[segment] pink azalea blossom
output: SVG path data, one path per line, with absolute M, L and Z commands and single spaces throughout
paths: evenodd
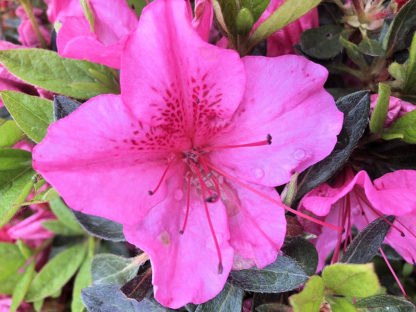
M 23 46 L 36 48 L 40 48 L 41 44 L 37 36 L 32 24 L 27 15 L 23 7 L 21 5 L 16 11 L 16 15 L 21 18 L 21 23 L 18 28 L 19 39 Z M 39 26 L 39 29 L 47 44 L 50 45 L 51 38 L 50 37 L 51 29 L 46 25 L 42 24 L 41 16 L 44 12 L 42 10 L 37 8 L 33 8 L 33 12 Z
M 337 236 L 332 232 L 304 221 L 306 230 L 318 235 L 315 244 L 319 253 L 319 261 L 318 270 L 322 269 L 329 254 L 335 249 L 334 258 L 335 262 L 341 249 L 346 247 L 341 245 L 342 241 L 351 239 L 351 229 L 354 225 L 360 230 L 375 219 L 384 215 L 394 215 L 396 218 L 386 238 L 385 242 L 391 245 L 408 262 L 415 263 L 416 255 L 416 194 L 413 189 L 416 182 L 416 171 L 410 170 L 400 170 L 386 174 L 372 182 L 365 171 L 360 171 L 355 176 L 351 169 L 347 168 L 344 173 L 340 175 L 333 186 L 324 184 L 308 193 L 303 199 L 300 204 L 301 209 L 305 209 L 318 216 L 325 218 L 326 222 L 339 225 L 346 230 Z
M 155 298 L 165 305 L 176 309 L 189 302 L 200 303 L 208 300 L 220 292 L 232 267 L 239 269 L 255 265 L 260 268 L 274 261 L 284 239 L 286 223 L 282 206 L 274 186 L 288 182 L 294 172 L 299 172 L 327 156 L 334 147 L 343 119 L 332 98 L 323 88 L 328 73 L 323 67 L 298 56 L 286 56 L 277 58 L 253 57 L 240 59 L 236 51 L 221 49 L 202 40 L 192 26 L 185 2 L 181 0 L 155 0 L 143 10 L 139 26 L 131 36 L 122 55 L 121 76 L 121 95 L 102 95 L 89 100 L 73 113 L 51 125 L 45 138 L 34 150 L 34 167 L 61 195 L 72 209 L 108 218 L 123 224 L 126 239 L 148 253 L 152 264 Z
M 192 24 L 203 40 L 208 41 L 213 20 L 213 8 L 211 0 L 195 0 L 195 16 L 192 22 Z
M 294 54 L 295 52 L 293 46 L 299 43 L 301 34 L 307 29 L 317 27 L 319 26 L 318 13 L 317 7 L 315 8 L 296 20 L 267 38 L 267 56 L 278 56 L 288 54 Z M 255 27 L 257 27 L 284 3 L 286 0 L 272 0 L 260 18 Z
M 94 19 L 94 32 L 92 32 L 91 27 L 83 12 L 68 6 L 64 8 L 77 15 L 60 16 L 62 19 L 62 27 L 59 29 L 57 39 L 58 52 L 61 56 L 78 59 L 85 59 L 119 69 L 121 52 L 129 34 L 137 27 L 138 21 L 136 14 L 128 5 L 126 0 L 90 0 L 89 3 Z
M 398 98 L 391 96 L 389 102 L 389 106 L 385 122 L 384 127 L 388 128 L 390 126 L 399 118 L 416 108 L 416 105 L 413 104 L 409 102 L 404 101 Z M 371 112 L 373 111 L 376 105 L 378 98 L 378 94 L 373 94 L 371 97 L 371 102 L 370 106 Z
M 53 24 L 57 22 L 62 22 L 65 17 L 70 16 L 82 16 L 83 14 L 82 8 L 79 0 L 44 0 L 48 7 L 47 12 L 48 17 L 49 21 Z

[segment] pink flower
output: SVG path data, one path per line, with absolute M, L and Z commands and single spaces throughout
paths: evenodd
M 195 16 L 192 22 L 192 24 L 203 40 L 208 41 L 213 19 L 213 8 L 211 0 L 195 0 Z
M 115 0 L 111 1 L 105 0 L 90 0 L 89 3 L 94 19 L 94 32 L 91 31 L 91 26 L 82 11 L 70 8 L 76 15 L 62 17 L 63 26 L 59 29 L 57 39 L 58 52 L 61 56 L 78 59 L 84 59 L 119 69 L 121 52 L 129 34 L 135 29 L 138 23 L 137 17 L 134 11 L 129 7 L 126 0 Z
M 19 27 L 18 26 L 19 39 L 22 44 L 27 47 L 32 47 L 37 48 L 41 47 L 41 45 L 30 20 L 29 19 L 23 7 L 21 5 L 16 11 L 16 15 L 21 18 L 21 23 Z M 50 45 L 50 34 L 51 32 L 47 25 L 42 25 L 41 15 L 44 14 L 42 10 L 33 7 L 33 12 L 38 23 L 40 31 L 45 40 L 48 45 Z
M 274 187 L 290 180 L 293 173 L 301 171 L 328 155 L 334 146 L 342 123 L 342 115 L 337 109 L 332 98 L 322 87 L 327 77 L 327 70 L 299 56 L 286 56 L 278 58 L 248 57 L 240 59 L 236 51 L 221 49 L 202 40 L 192 27 L 184 0 L 156 0 L 143 10 L 139 26 L 131 36 L 122 55 L 121 76 L 121 95 L 101 95 L 90 100 L 69 116 L 51 125 L 45 138 L 34 150 L 34 167 L 62 196 L 72 209 L 108 218 L 123 224 L 126 239 L 149 254 L 153 269 L 153 282 L 156 299 L 166 306 L 177 308 L 189 302 L 200 303 L 208 300 L 220 292 L 231 268 L 262 267 L 274 261 L 285 236 L 284 211 Z
M 310 28 L 318 27 L 319 25 L 317 8 L 315 8 L 296 20 L 267 38 L 267 56 L 278 56 L 288 54 L 294 54 L 295 52 L 293 46 L 299 43 L 302 32 Z M 266 19 L 283 4 L 286 0 L 271 0 L 270 4 L 260 18 L 255 27 L 259 27 L 257 26 Z
M 401 117 L 405 114 L 415 109 L 416 105 L 413 104 L 409 102 L 404 101 L 398 98 L 391 96 L 390 97 L 389 106 L 384 126 L 386 128 L 390 127 L 397 119 Z M 378 94 L 374 94 L 372 95 L 371 96 L 371 102 L 370 106 L 371 112 L 373 111 L 376 105 L 378 98 Z
M 323 268 L 325 260 L 331 251 L 335 249 L 334 260 L 338 257 L 342 241 L 351 239 L 351 227 L 355 226 L 360 230 L 375 219 L 384 215 L 395 215 L 396 219 L 386 238 L 386 243 L 390 244 L 408 262 L 415 263 L 416 255 L 416 194 L 413 189 L 416 182 L 416 171 L 410 170 L 400 170 L 386 174 L 372 182 L 365 171 L 358 172 L 355 176 L 351 169 L 347 168 L 343 174 L 339 176 L 333 187 L 324 184 L 308 193 L 303 199 L 300 204 L 301 209 L 305 209 L 318 216 L 324 217 L 326 222 L 338 225 L 345 229 L 345 233 L 341 233 L 337 236 L 325 228 L 319 228 L 314 225 L 311 226 L 305 221 L 306 230 L 318 235 L 315 243 L 319 253 L 319 261 L 318 270 Z
M 57 22 L 62 22 L 66 16 L 83 16 L 82 8 L 79 0 L 44 0 L 48 7 L 47 13 L 49 21 L 53 24 Z

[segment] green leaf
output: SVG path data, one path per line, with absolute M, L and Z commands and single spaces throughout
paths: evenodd
M 85 214 L 77 211 L 73 211 L 74 216 L 83 229 L 90 234 L 101 239 L 108 240 L 115 242 L 120 242 L 125 240 L 123 232 L 123 226 L 120 224 L 101 217 L 94 216 Z
M 376 295 L 369 297 L 360 299 L 356 302 L 355 306 L 359 312 L 387 312 L 385 311 L 394 312 L 415 312 L 415 306 L 410 302 L 402 298 L 385 295 Z
M 77 244 L 63 251 L 50 260 L 34 278 L 25 300 L 29 302 L 37 301 L 52 295 L 59 290 L 70 280 L 81 264 L 84 258 L 87 248 L 86 244 Z
M 91 268 L 92 274 L 92 278 L 94 285 L 107 284 L 112 284 L 123 285 L 136 276 L 139 269 L 139 264 L 134 262 L 134 258 L 124 258 L 116 255 L 110 254 L 98 254 L 93 259 Z
M 34 308 L 36 312 L 41 312 L 42 306 L 43 308 L 44 300 L 44 299 L 36 301 L 33 304 Z
M 390 64 L 388 68 L 388 71 L 393 78 L 397 80 L 400 84 L 404 83 L 406 79 L 406 73 L 404 68 L 403 65 L 396 62 L 394 62 Z
M 364 36 L 364 37 L 358 46 L 360 52 L 367 55 L 374 56 L 382 56 L 386 53 L 385 52 L 381 44 L 377 41 L 371 39 L 366 36 Z
M 318 312 L 322 303 L 324 299 L 324 284 L 321 277 L 317 276 L 312 276 L 308 281 L 305 286 L 303 290 L 299 293 L 290 297 L 289 301 L 295 312 L 302 312 L 307 311 L 314 312 Z
M 319 260 L 317 251 L 314 245 L 310 242 L 300 237 L 289 237 L 285 239 L 285 243 L 281 250 L 286 255 L 296 260 L 303 268 L 306 274 L 313 275 L 316 271 L 317 266 Z
M 368 119 L 370 107 L 370 97 L 368 91 L 360 91 L 345 96 L 338 99 L 336 103 L 339 110 L 344 113 L 343 127 L 337 139 L 337 143 L 334 149 L 329 156 L 308 169 L 301 175 L 298 184 L 297 201 L 309 191 L 325 182 L 335 174 L 345 163 L 349 158 L 362 136 L 368 124 Z
M 325 285 L 329 290 L 338 295 L 358 297 L 365 297 L 373 295 L 377 293 L 380 287 L 376 273 L 375 275 L 373 264 L 348 264 L 338 263 L 325 268 L 322 273 L 322 277 Z
M 309 278 L 301 266 L 292 258 L 285 256 L 278 255 L 275 262 L 261 269 L 253 268 L 245 270 L 233 271 L 230 273 L 229 282 L 238 287 L 240 287 L 247 291 L 258 292 L 279 293 L 288 291 L 296 288 L 302 284 Z
M 89 5 L 88 0 L 80 0 L 81 6 L 85 17 L 88 21 L 89 23 L 91 32 L 94 33 L 94 17 L 92 13 L 91 9 Z
M 236 1 L 222 0 L 215 0 L 219 3 L 221 10 L 222 16 L 229 35 L 230 35 L 230 39 L 233 41 L 237 34 L 236 23 L 238 11 Z
M 40 142 L 44 137 L 50 124 L 54 122 L 53 113 L 53 104 L 51 101 L 35 96 L 31 96 L 23 93 L 12 91 L 1 91 L 1 97 L 5 105 L 19 126 L 30 138 L 36 142 Z
M 147 4 L 147 1 L 145 0 L 127 0 L 128 4 L 130 7 L 134 8 L 135 11 L 138 18 L 140 17 L 142 11 Z M 150 0 L 149 2 L 151 2 Z
M 241 7 L 242 7 L 248 8 L 251 13 L 253 17 L 253 21 L 254 23 L 258 20 L 265 10 L 269 4 L 271 0 L 242 0 L 240 1 Z
M 385 129 L 382 135 L 382 139 L 389 140 L 399 138 L 408 143 L 416 143 L 416 110 L 414 110 L 408 113 L 407 113 L 394 122 L 392 126 L 387 129 Z
M 0 284 L 5 279 L 12 275 L 19 274 L 18 271 L 25 263 L 25 259 L 16 245 L 9 243 L 0 242 Z
M 318 28 L 312 28 L 305 31 L 301 34 L 300 40 L 301 50 L 308 55 L 314 58 L 321 59 L 329 59 L 334 57 L 342 51 L 343 47 L 339 40 L 343 28 L 338 25 L 325 25 Z
M 16 242 L 16 245 L 19 249 L 21 253 L 24 257 L 26 260 L 26 261 L 30 259 L 33 254 L 34 251 L 25 243 L 20 239 L 19 238 Z
M 59 220 L 48 220 L 43 222 L 42 221 L 42 226 L 46 229 L 56 234 L 58 234 L 68 236 L 76 236 L 81 234 L 85 234 L 85 232 L 76 231 L 66 225 L 66 224 Z
M 213 299 L 205 303 L 198 306 L 195 312 L 241 312 L 244 293 L 243 290 L 233 286 L 226 282 L 224 289 Z
M 17 125 L 15 121 L 11 120 L 6 121 L 0 120 L 0 148 L 10 147 L 14 146 L 17 142 L 21 141 L 24 137 L 23 133 Z
M 10 307 L 10 312 L 15 312 L 22 302 L 29 288 L 31 282 L 33 278 L 35 271 L 35 266 L 36 262 L 32 261 L 25 269 L 25 270 L 18 283 L 17 283 L 13 293 L 11 306 Z
M 262 304 L 256 307 L 255 310 L 257 312 L 293 312 L 293 309 L 290 307 L 282 304 L 276 303 L 265 303 L 267 304 Z
M 351 304 L 348 300 L 344 298 L 331 296 L 327 296 L 326 299 L 329 304 L 330 304 L 332 312 L 357 312 L 353 304 Z
M 311 10 L 319 4 L 322 0 L 305 0 L 301 1 L 297 0 L 287 0 L 274 12 L 257 28 L 249 39 L 251 48 L 253 47 L 277 31 L 281 29 L 305 14 Z
M 414 30 L 414 26 L 416 23 L 416 0 L 410 0 L 404 5 L 395 17 L 389 28 L 388 32 L 383 42 L 383 48 L 390 54 L 396 51 L 402 50 L 406 48 L 406 42 L 411 31 Z
M 56 53 L 51 51 L 40 49 L 18 49 L 16 50 L 6 50 L 0 51 L 0 62 L 14 75 L 28 83 L 56 93 L 80 99 L 88 99 L 101 94 L 112 93 L 119 94 L 119 86 L 114 76 L 114 70 L 102 65 L 85 61 L 63 58 Z M 113 81 L 111 86 L 102 83 L 89 71 L 92 69 L 101 73 Z M 88 88 L 80 88 L 79 84 L 88 83 Z
M 62 223 L 67 227 L 73 230 L 74 233 L 79 234 L 85 234 L 85 233 L 79 225 L 74 216 L 70 210 L 60 198 L 58 198 L 51 201 L 50 202 L 50 206 L 55 215 L 61 223 Z
M 345 39 L 341 36 L 339 39 L 341 44 L 343 45 L 346 51 L 348 56 L 351 60 L 353 62 L 357 65 L 363 70 L 367 70 L 368 66 L 368 65 L 365 59 L 358 46 L 352 42 L 349 41 Z
M 416 92 L 416 32 L 413 37 L 409 54 L 408 64 L 405 77 L 404 91 L 405 93 Z
M 32 189 L 33 183 L 32 177 L 35 173 L 31 166 L 31 154 L 27 151 L 16 149 L 4 149 L 0 151 L 0 228 L 3 226 L 12 218 L 19 208 L 18 204 L 26 199 Z
M 373 221 L 368 225 L 356 236 L 352 242 L 345 251 L 340 261 L 341 262 L 358 264 L 362 264 L 370 262 L 376 254 L 383 242 L 385 237 L 390 229 L 390 225 L 386 222 L 386 218 L 390 223 L 394 223 L 394 216 L 386 216 L 388 217 L 379 218 Z
M 379 83 L 378 96 L 377 102 L 371 117 L 369 125 L 371 132 L 376 133 L 381 132 L 384 127 L 384 124 L 386 119 L 390 101 L 391 88 L 388 85 L 383 83 Z
M 71 308 L 71 312 L 81 312 L 86 311 L 81 297 L 81 290 L 85 288 L 90 286 L 92 283 L 91 271 L 92 255 L 86 258 L 81 266 L 79 271 L 76 276 L 73 289 Z

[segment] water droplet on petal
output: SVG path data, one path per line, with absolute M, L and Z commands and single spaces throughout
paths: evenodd
M 254 170 L 254 174 L 257 179 L 260 179 L 264 177 L 264 170 L 260 168 L 258 168 Z
M 293 155 L 295 159 L 299 161 L 302 160 L 306 157 L 306 153 L 305 150 L 301 149 L 297 149 L 294 153 Z
M 176 190 L 175 190 L 174 194 L 174 198 L 179 201 L 180 200 L 183 198 L 183 191 L 179 189 L 178 189 Z

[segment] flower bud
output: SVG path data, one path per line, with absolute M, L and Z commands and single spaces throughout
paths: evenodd
M 236 18 L 236 22 L 237 32 L 240 35 L 245 36 L 249 34 L 253 26 L 254 22 L 253 16 L 252 15 L 250 11 L 246 8 L 242 8 L 239 12 Z

